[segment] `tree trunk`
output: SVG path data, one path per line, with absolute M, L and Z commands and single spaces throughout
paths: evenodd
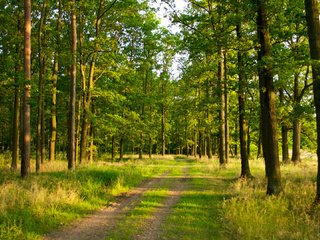
M 61 17 L 62 13 L 61 0 L 59 0 L 59 10 L 57 22 L 56 47 L 55 45 L 54 62 L 53 70 L 52 83 L 52 90 L 51 111 L 51 135 L 49 153 L 49 160 L 54 162 L 55 158 L 56 149 L 57 129 L 57 85 L 59 66 L 59 57 L 60 41 L 60 37 L 62 26 L 62 22 Z
M 12 156 L 11 169 L 13 170 L 17 170 L 18 166 L 19 156 L 19 145 L 20 137 L 19 139 L 20 129 L 20 112 L 21 108 L 20 93 L 20 80 L 19 75 L 23 72 L 21 62 L 22 53 L 21 52 L 21 44 L 17 43 L 16 48 L 16 58 L 17 56 L 15 70 L 16 75 L 15 80 L 15 89 L 14 110 L 13 122 L 12 137 L 12 145 L 13 147 L 12 152 Z M 17 27 L 18 29 L 18 35 L 22 37 L 22 25 L 21 27 L 22 17 L 20 13 L 18 15 Z M 18 10 L 19 12 L 20 10 L 20 5 Z
M 119 159 L 122 160 L 123 158 L 123 153 L 124 155 L 123 151 L 124 152 L 123 140 L 122 136 L 119 142 L 120 154 L 120 155 Z
M 85 95 L 84 102 L 83 111 L 82 128 L 80 146 L 80 162 L 83 162 L 88 160 L 88 149 L 87 151 L 88 143 L 88 137 L 90 126 L 90 108 L 92 95 L 92 91 L 94 87 L 94 82 L 95 66 L 97 58 L 97 53 L 99 46 L 97 45 L 96 44 L 94 53 L 92 55 L 89 71 L 88 87 Z M 104 0 L 100 0 L 99 9 L 98 7 L 95 29 L 95 35 L 96 39 L 99 37 L 100 33 L 100 29 L 102 13 L 102 9 L 104 4 Z
M 45 137 L 44 130 L 44 80 L 46 68 L 46 58 L 45 54 L 43 50 L 43 46 L 45 45 L 45 30 L 46 20 L 47 4 L 46 0 L 44 0 L 42 4 L 42 8 L 38 31 L 38 54 L 39 74 L 39 78 L 38 87 L 39 91 L 38 96 L 38 107 L 37 130 L 37 140 L 36 163 L 36 172 L 39 173 L 42 162 L 43 164 L 44 152 L 44 145 L 45 139 L 42 139 Z
M 199 132 L 199 157 L 201 160 L 203 153 L 203 146 L 202 141 L 203 135 L 201 129 Z
M 289 158 L 288 141 L 288 127 L 286 123 L 282 120 L 281 126 L 282 144 L 282 162 L 286 164 L 290 162 Z M 280 99 L 280 103 L 284 106 L 284 94 L 283 89 L 280 89 L 279 94 Z
M 153 158 L 152 157 L 152 139 L 150 136 L 149 141 L 149 159 Z
M 301 122 L 300 118 L 295 118 L 293 122 L 293 134 L 292 157 L 291 161 L 295 164 L 299 162 L 300 162 L 300 155 L 301 137 Z
M 27 177 L 30 173 L 30 142 L 31 138 L 30 119 L 30 109 L 31 87 L 31 0 L 24 0 L 25 23 L 24 24 L 24 66 L 25 82 L 24 86 L 23 107 L 23 129 L 22 133 L 23 137 L 22 144 L 22 151 L 21 172 L 21 177 Z
M 257 154 L 257 159 L 261 157 L 262 157 L 263 153 L 262 146 L 262 126 L 261 128 L 262 122 L 261 124 L 262 120 L 260 115 L 259 130 L 259 134 L 257 146 L 258 149 Z
M 77 56 L 77 34 L 76 13 L 76 5 L 75 7 L 76 1 L 74 0 L 70 0 L 72 6 L 71 15 L 71 20 L 72 42 L 72 55 L 73 61 L 72 66 L 71 79 L 70 84 L 71 82 L 70 106 L 69 119 L 69 152 L 68 167 L 69 171 L 74 169 L 75 157 L 75 124 L 76 92 L 76 78 Z
M 249 164 L 247 146 L 247 136 L 248 138 L 247 130 L 248 130 L 245 111 L 246 110 L 245 105 L 245 97 L 246 81 L 244 71 L 244 66 L 243 62 L 242 53 L 241 51 L 238 51 L 237 55 L 238 61 L 238 75 L 239 87 L 238 92 L 239 114 L 239 136 L 240 146 L 241 168 L 241 173 L 240 177 L 242 178 L 246 178 L 251 177 L 251 174 Z M 237 32 L 237 38 L 240 43 L 242 39 L 241 26 L 239 23 L 236 28 Z
M 226 129 L 225 124 L 225 102 L 224 85 L 223 81 L 224 77 L 224 57 L 223 52 L 220 48 L 219 53 L 218 76 L 219 81 L 220 107 L 220 111 L 219 118 L 220 122 L 219 125 L 220 129 L 219 134 L 219 156 L 220 166 L 225 167 L 226 161 L 225 157 L 226 155 L 225 141 L 226 137 L 225 130 Z
M 258 67 L 259 77 L 260 99 L 262 122 L 262 138 L 263 154 L 265 159 L 267 180 L 268 181 L 267 190 L 268 195 L 278 194 L 282 192 L 280 168 L 278 148 L 276 105 L 276 95 L 273 83 L 273 77 L 270 63 L 266 62 L 271 56 L 271 46 L 269 32 L 266 4 L 263 0 L 257 0 L 257 30 L 259 42 L 261 46 L 258 55 L 259 69 Z
M 195 158 L 197 154 L 197 132 L 198 131 L 194 130 L 194 135 L 193 133 L 194 137 L 193 152 L 192 154 Z
M 317 135 L 317 145 L 318 167 L 317 183 L 316 198 L 315 200 L 318 204 L 320 201 L 320 62 L 319 64 L 320 56 L 320 28 L 319 17 L 318 0 L 305 0 L 306 17 L 308 26 L 308 30 L 310 50 L 310 54 L 312 59 L 317 61 L 313 61 L 312 65 L 313 85 L 314 96 L 314 100 L 316 111 Z
M 113 162 L 115 159 L 115 138 L 113 134 L 111 141 L 112 141 L 111 144 L 111 161 Z
M 166 150 L 165 141 L 165 111 L 164 104 L 162 104 L 162 115 L 161 122 L 162 126 L 161 131 L 161 137 L 162 149 L 161 153 L 163 157 L 165 154 L 165 148 Z
M 226 51 L 223 52 L 224 60 L 224 91 L 225 109 L 225 162 L 228 163 L 229 161 L 229 95 L 228 91 L 227 72 L 227 55 Z

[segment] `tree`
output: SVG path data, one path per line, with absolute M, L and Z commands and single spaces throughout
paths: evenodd
M 68 163 L 68 167 L 69 171 L 74 169 L 75 155 L 75 112 L 76 105 L 75 107 L 76 101 L 76 81 L 77 59 L 77 32 L 76 15 L 76 11 L 75 0 L 70 0 L 71 6 L 71 20 L 72 42 L 72 66 L 70 82 L 70 87 L 71 85 L 70 92 L 71 90 L 70 94 L 69 125 L 69 144 Z
M 314 100 L 316 111 L 317 135 L 317 145 L 318 167 L 317 184 L 316 197 L 315 202 L 320 204 L 320 60 L 320 26 L 319 17 L 318 0 L 305 0 L 306 20 L 307 20 L 309 40 L 310 50 L 310 54 L 312 61 L 313 88 L 314 96 Z
M 46 30 L 45 32 L 47 13 L 47 2 L 48 1 L 44 0 L 42 4 L 41 15 L 38 30 L 38 57 L 39 69 L 38 96 L 38 107 L 37 130 L 37 140 L 36 163 L 36 170 L 37 174 L 40 170 L 40 167 L 44 160 L 45 156 L 45 139 L 44 108 L 44 91 L 46 68 L 46 55 L 43 48 L 44 48 L 46 37 Z
M 49 160 L 51 161 L 55 160 L 56 145 L 57 133 L 57 85 L 59 69 L 59 61 L 60 45 L 61 41 L 60 38 L 62 27 L 62 5 L 61 0 L 59 0 L 58 3 L 58 14 L 56 31 L 57 31 L 56 35 L 56 39 L 54 53 L 53 75 L 52 76 L 52 89 L 51 110 L 51 136 L 50 141 L 49 156 Z
M 257 0 L 257 30 L 260 47 L 258 54 L 258 66 L 260 97 L 262 137 L 263 154 L 265 159 L 266 169 L 266 176 L 268 181 L 267 190 L 267 194 L 271 195 L 275 194 L 279 194 L 282 190 L 279 158 L 278 145 L 277 127 L 276 104 L 276 94 L 273 79 L 272 68 L 270 64 L 271 58 L 271 46 L 267 13 L 267 2 L 261 0 Z
M 31 139 L 30 118 L 30 109 L 31 87 L 31 0 L 24 0 L 24 11 L 25 13 L 24 17 L 25 21 L 24 26 L 24 67 L 25 81 L 24 86 L 23 109 L 23 117 L 22 146 L 22 150 L 21 173 L 21 177 L 27 177 L 30 172 L 30 143 Z
M 15 84 L 14 107 L 14 115 L 13 119 L 12 136 L 12 143 L 13 147 L 12 152 L 12 158 L 11 169 L 13 170 L 17 170 L 17 166 L 19 158 L 19 146 L 20 136 L 19 138 L 20 130 L 20 110 L 21 106 L 20 95 L 21 91 L 20 87 L 20 83 L 22 68 L 21 62 L 22 54 L 22 47 L 20 42 L 20 38 L 22 38 L 23 34 L 22 23 L 23 17 L 21 13 L 20 14 L 21 8 L 21 4 L 19 4 L 18 11 L 17 27 L 18 33 L 17 35 L 18 37 L 16 45 L 16 55 L 17 61 L 16 59 L 15 74 L 16 72 L 15 80 Z

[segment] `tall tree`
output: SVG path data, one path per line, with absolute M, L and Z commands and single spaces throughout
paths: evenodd
M 306 16 L 308 28 L 309 41 L 310 49 L 310 53 L 312 61 L 313 88 L 314 96 L 314 100 L 316 111 L 317 135 L 317 146 L 318 166 L 317 185 L 316 196 L 316 200 L 315 198 L 316 203 L 320 203 L 320 60 L 320 28 L 319 15 L 318 0 L 305 0 L 305 4 Z
M 25 21 L 24 26 L 24 67 L 25 81 L 24 85 L 23 108 L 23 116 L 22 147 L 21 175 L 21 177 L 27 177 L 30 173 L 30 144 L 31 140 L 30 117 L 30 109 L 31 87 L 31 0 L 24 0 L 24 17 Z
M 258 67 L 260 96 L 261 116 L 262 138 L 263 154 L 265 159 L 266 169 L 266 175 L 268 183 L 267 188 L 267 194 L 271 195 L 275 194 L 279 194 L 282 190 L 279 158 L 277 129 L 276 102 L 276 94 L 273 80 L 273 76 L 271 64 L 271 45 L 268 22 L 267 9 L 267 1 L 257 0 L 257 30 L 260 47 L 258 54 Z
M 47 6 L 47 2 L 48 1 L 44 0 L 42 4 L 41 15 L 39 23 L 38 32 L 38 56 L 39 70 L 38 93 L 38 108 L 37 131 L 37 140 L 36 163 L 36 170 L 37 174 L 40 170 L 40 167 L 44 160 L 45 150 L 44 152 L 45 146 L 45 140 L 44 117 L 44 81 L 46 69 L 46 56 L 43 48 L 45 44 L 46 33 L 45 28 L 46 24 Z
M 241 168 L 241 174 L 240 176 L 244 178 L 251 177 L 251 172 L 250 172 L 248 155 L 247 146 L 247 139 L 248 135 L 247 133 L 248 129 L 245 110 L 245 93 L 246 81 L 244 72 L 243 53 L 241 50 L 238 50 L 237 56 L 238 58 L 238 82 L 239 80 L 238 87 L 238 97 L 239 119 L 239 134 L 240 146 Z M 242 36 L 241 23 L 238 23 L 236 27 L 237 37 L 239 44 L 242 40 Z
M 61 0 L 59 0 L 58 3 L 58 14 L 56 32 L 57 30 L 56 36 L 54 54 L 53 74 L 52 77 L 52 89 L 51 110 L 51 136 L 50 141 L 49 156 L 49 160 L 54 162 L 55 158 L 56 147 L 57 131 L 57 86 L 59 67 L 59 59 L 60 38 L 62 27 L 62 5 Z
M 23 15 L 24 14 L 20 13 L 21 9 L 21 4 L 19 4 L 18 11 L 17 27 L 18 33 L 18 37 L 16 47 L 16 57 L 15 74 L 16 72 L 15 81 L 15 89 L 14 112 L 13 122 L 12 137 L 12 146 L 13 144 L 12 153 L 12 158 L 11 169 L 16 171 L 18 166 L 17 166 L 19 158 L 19 146 L 20 136 L 19 138 L 20 130 L 20 110 L 21 106 L 20 95 L 21 90 L 20 89 L 20 78 L 22 71 L 22 66 L 21 62 L 22 54 L 22 47 L 20 43 L 19 43 L 23 35 L 22 23 L 23 21 Z
M 74 0 L 70 0 L 71 6 L 71 20 L 72 42 L 72 66 L 70 83 L 71 87 L 70 92 L 69 126 L 69 142 L 68 165 L 68 169 L 70 170 L 74 169 L 75 155 L 75 125 L 76 91 L 76 81 L 77 59 L 77 35 L 76 12 L 76 5 L 75 7 L 76 1 Z

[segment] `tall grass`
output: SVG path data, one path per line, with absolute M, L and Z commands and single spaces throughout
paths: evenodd
M 319 208 L 312 208 L 312 204 L 315 196 L 315 182 L 316 170 L 314 160 L 306 159 L 304 162 L 297 165 L 285 165 L 281 166 L 282 177 L 284 192 L 279 196 L 266 196 L 266 181 L 264 177 L 264 164 L 262 160 L 251 161 L 253 173 L 256 177 L 250 180 L 238 180 L 233 182 L 233 191 L 236 196 L 231 199 L 224 202 L 223 207 L 226 230 L 232 238 L 237 236 L 237 239 L 320 239 L 320 213 Z M 234 163 L 229 166 L 229 171 L 234 172 L 238 168 Z
M 125 163 L 111 165 L 104 162 L 96 162 L 94 165 L 80 166 L 75 172 L 61 171 L 61 169 L 66 169 L 66 163 L 57 161 L 53 163 L 49 163 L 43 166 L 43 172 L 38 175 L 32 175 L 27 179 L 21 179 L 17 173 L 10 172 L 7 166 L 1 167 L 0 172 L 0 239 L 40 239 L 42 235 L 85 215 L 107 204 L 115 196 L 137 185 L 144 179 L 166 170 L 160 164 L 146 165 L 140 161 L 129 161 Z

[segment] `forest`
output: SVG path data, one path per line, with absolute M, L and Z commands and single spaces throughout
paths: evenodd
M 167 206 L 167 212 L 148 208 L 161 222 L 150 222 L 151 230 L 144 227 L 134 227 L 133 221 L 142 222 L 150 215 L 130 220 L 125 217 L 99 238 L 91 237 L 82 239 L 194 239 L 187 236 L 196 232 L 197 239 L 265 239 L 317 239 L 320 235 L 318 228 L 320 216 L 320 37 L 319 2 L 315 0 L 178 0 L 23 0 L 0 0 L 0 61 L 2 68 L 0 72 L 0 203 L 0 239 L 40 239 L 49 232 L 47 239 L 61 239 L 51 232 L 101 208 L 149 179 L 158 188 L 136 195 L 141 203 L 149 201 Z M 198 204 L 202 211 L 207 211 L 192 230 L 170 228 L 184 212 L 176 212 L 181 202 Z M 139 204 L 131 207 L 133 214 Z M 128 226 L 136 230 L 127 233 Z M 247 221 L 256 222 L 248 227 Z

